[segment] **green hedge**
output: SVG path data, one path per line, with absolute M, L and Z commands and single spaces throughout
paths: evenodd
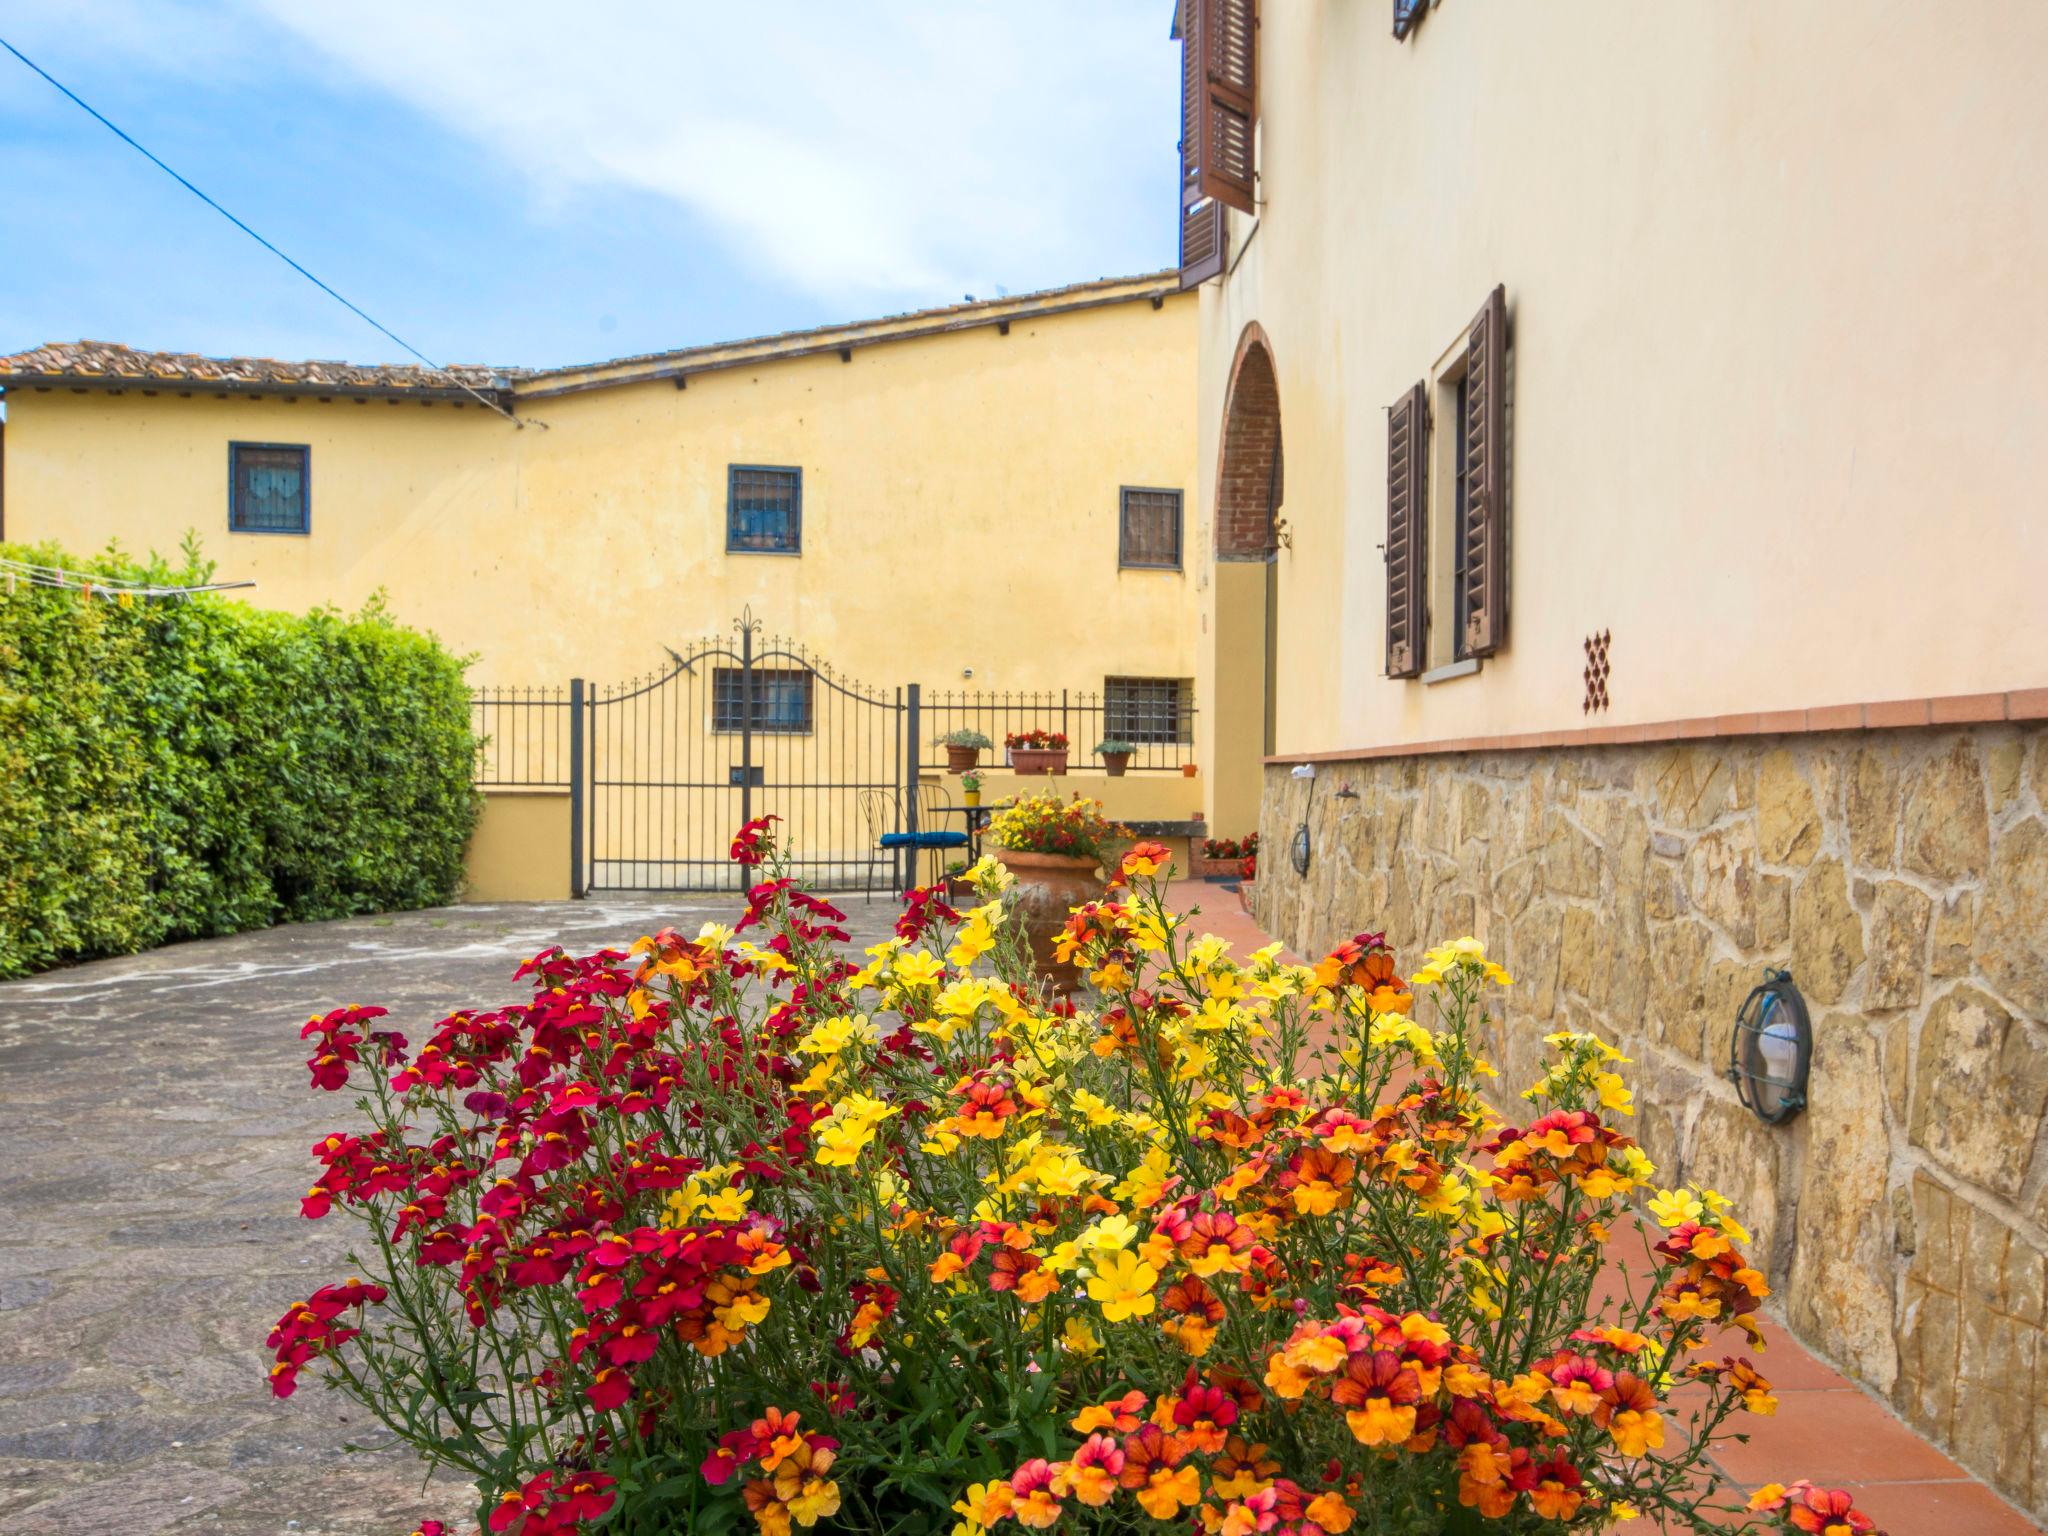
M 430 637 L 395 625 L 375 601 L 358 615 L 274 613 L 217 595 L 117 603 L 18 582 L 0 593 L 0 976 L 19 975 L 72 960 L 269 925 L 439 904 L 458 896 L 465 844 L 478 816 L 465 664 Z M 180 563 L 127 561 L 116 552 L 83 561 L 50 547 L 0 546 L 0 555 L 94 573 L 182 584 L 207 580 L 211 569 L 189 542 Z

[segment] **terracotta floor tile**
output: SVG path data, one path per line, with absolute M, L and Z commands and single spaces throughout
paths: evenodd
M 1949 1482 L 1843 1484 L 1856 1499 L 1857 1507 L 1872 1517 L 1891 1536 L 1965 1536 L 2035 1536 L 2043 1527 L 2001 1499 L 1981 1483 L 1965 1480 Z
M 1782 1395 L 1776 1415 L 1749 1423 L 1750 1442 L 1717 1444 L 1713 1457 L 1729 1476 L 1751 1488 L 1772 1481 L 1788 1483 L 1802 1476 L 1829 1487 L 1852 1482 L 1961 1479 L 1967 1476 L 1955 1463 L 1914 1434 L 1859 1388 L 1836 1391 L 1793 1391 Z

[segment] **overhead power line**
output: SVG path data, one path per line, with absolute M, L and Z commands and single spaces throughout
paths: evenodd
M 525 425 L 517 417 L 434 361 L 298 262 L 152 152 L 6 39 L 0 37 L 0 46 L 154 165 L 292 269 L 430 369 L 446 375 L 473 398 L 517 426 Z

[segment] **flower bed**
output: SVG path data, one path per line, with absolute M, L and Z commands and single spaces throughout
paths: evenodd
M 1377 936 L 1360 935 L 1311 968 L 1193 936 L 1163 904 L 1156 844 L 1130 850 L 1109 897 L 1074 911 L 1062 944 L 1096 989 L 1094 1007 L 1051 1002 L 1032 979 L 988 864 L 975 870 L 984 902 L 964 912 L 914 891 L 892 942 L 849 957 L 840 913 L 783 877 L 765 825 L 750 824 L 734 848 L 756 877 L 738 922 L 579 958 L 551 949 L 526 964 L 531 1003 L 451 1015 L 415 1050 L 370 1008 L 343 1008 L 307 1024 L 316 1087 L 354 1091 L 367 1123 L 321 1140 L 306 1215 L 343 1211 L 362 1224 L 364 1279 L 321 1288 L 271 1334 L 280 1396 L 313 1366 L 402 1440 L 480 1479 L 483 1523 L 502 1536 L 566 1530 L 960 1532 L 1033 1528 L 1321 1533 L 1593 1530 L 1633 1514 L 1701 1531 L 1732 1502 L 1703 1455 L 1741 1416 L 1772 1411 L 1770 1387 L 1744 1357 L 1765 1283 L 1740 1257 L 1744 1233 L 1712 1190 L 1656 1188 L 1651 1164 L 1613 1122 L 1630 1110 L 1615 1054 L 1590 1036 L 1560 1033 L 1528 1123 L 1504 1123 L 1478 1093 L 1491 1071 L 1471 1047 L 1502 970 L 1469 938 L 1433 951 L 1408 983 Z M 1867 1530 L 1844 1497 L 1798 1484 L 1759 1496 L 1756 1529 Z M 1648 1278 L 1599 1305 L 1595 1285 L 1621 1232 L 1639 1244 Z

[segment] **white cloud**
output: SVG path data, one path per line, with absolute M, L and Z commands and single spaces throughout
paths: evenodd
M 593 188 L 627 187 L 681 204 L 740 260 L 830 303 L 863 306 L 894 297 L 929 302 L 1168 264 L 1178 65 L 1165 0 L 1037 0 L 1028 6 L 787 0 L 749 5 L 557 0 L 349 0 L 240 0 L 324 58 L 484 146 L 529 182 L 537 209 Z

